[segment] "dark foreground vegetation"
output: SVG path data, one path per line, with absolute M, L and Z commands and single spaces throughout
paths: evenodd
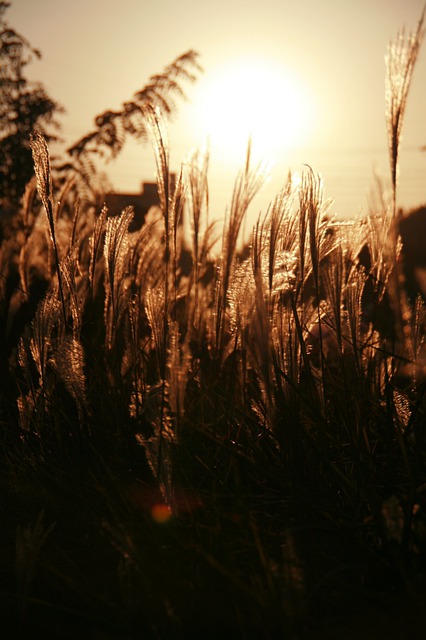
M 173 189 L 162 120 L 157 111 L 145 105 L 143 113 L 157 159 L 160 207 L 151 211 L 140 229 L 130 232 L 131 208 L 114 217 L 80 197 L 75 181 L 66 182 L 61 193 L 54 191 L 48 149 L 43 135 L 33 134 L 31 144 L 38 184 L 29 183 L 21 206 L 1 225 L 0 325 L 1 623 L 5 638 L 167 639 L 172 638 L 392 638 L 424 634 L 426 585 L 426 412 L 425 303 L 413 279 L 405 286 L 406 268 L 396 215 L 396 171 L 392 173 L 393 201 L 382 198 L 374 215 L 348 224 L 338 224 L 327 215 L 320 179 L 308 166 L 298 186 L 289 178 L 243 248 L 236 243 L 247 208 L 263 181 L 260 171 L 250 169 L 250 149 L 246 167 L 237 178 L 230 210 L 221 235 L 207 217 L 207 157 L 198 153 L 186 164 Z M 400 126 L 393 118 L 399 103 L 389 102 L 391 165 L 397 167 Z M 393 55 L 411 57 L 420 39 L 420 26 L 415 38 Z M 409 68 L 392 69 L 390 73 L 412 73 Z

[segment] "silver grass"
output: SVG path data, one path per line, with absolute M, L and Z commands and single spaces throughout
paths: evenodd
M 325 235 L 321 226 L 325 214 L 330 203 L 324 200 L 322 177 L 318 174 L 314 174 L 313 168 L 309 167 L 303 172 L 299 195 L 300 216 L 306 217 L 309 243 L 310 262 L 312 267 L 316 289 L 319 290 L 319 267 L 321 259 L 325 256 L 324 247 L 324 241 Z
M 353 353 L 357 349 L 361 326 L 361 298 L 366 279 L 366 275 L 357 263 L 358 254 L 368 240 L 365 236 L 365 225 L 355 224 L 334 225 L 336 239 L 333 244 L 333 252 L 322 271 L 322 278 L 329 319 L 329 323 L 334 329 L 339 347 L 339 351 L 342 355 L 349 352 Z
M 389 282 L 389 292 L 395 315 L 397 339 L 395 347 L 397 355 L 412 350 L 410 333 L 411 313 L 405 292 L 403 288 L 403 273 L 396 256 L 397 238 L 396 220 L 397 214 L 397 186 L 399 166 L 399 149 L 402 136 L 402 130 L 407 101 L 413 73 L 425 32 L 424 23 L 426 4 L 417 25 L 416 31 L 406 38 L 404 29 L 399 32 L 395 41 L 390 43 L 385 61 L 386 65 L 385 88 L 386 118 L 392 187 L 392 206 L 393 222 L 390 228 L 390 242 L 393 259 L 393 269 Z
M 188 186 L 188 198 L 187 203 L 189 211 L 189 220 L 191 232 L 193 258 L 195 274 L 195 281 L 197 281 L 198 268 L 200 257 L 200 239 L 202 231 L 201 226 L 204 217 L 205 219 L 205 225 L 208 226 L 209 199 L 208 182 L 209 150 L 198 151 L 193 153 L 186 165 L 186 179 Z
M 49 242 L 49 233 L 47 229 L 47 222 L 44 216 L 36 216 L 30 235 L 25 235 L 25 239 L 21 249 L 19 261 L 20 261 L 19 268 L 21 280 L 21 285 L 27 292 L 33 278 L 38 277 L 42 278 L 48 281 L 52 278 L 51 269 L 51 242 Z
M 169 285 L 171 292 L 171 299 L 173 303 L 171 309 L 171 316 L 173 320 L 175 319 L 178 294 L 179 267 L 183 238 L 183 233 L 182 229 L 183 225 L 183 214 L 185 206 L 186 196 L 186 191 L 183 176 L 183 167 L 181 167 L 170 202 L 170 220 L 169 231 L 171 240 L 169 249 L 170 251 L 170 266 L 169 275 L 170 281 Z
M 267 177 L 266 168 L 262 163 L 258 164 L 253 170 L 251 167 L 251 141 L 249 138 L 246 155 L 245 167 L 238 175 L 234 185 L 231 203 L 230 210 L 224 225 L 222 246 L 222 250 L 226 256 L 226 272 L 229 270 L 229 266 L 233 260 L 242 223 L 251 202 L 263 185 Z
M 166 234 L 168 230 L 168 218 L 170 190 L 169 155 L 169 147 L 167 131 L 164 119 L 159 109 L 148 103 L 144 108 L 143 112 L 146 119 L 147 125 L 155 155 L 156 166 L 157 170 L 157 182 L 160 205 L 162 211 L 165 218 L 166 226 Z
M 272 337 L 274 357 L 276 365 L 283 376 L 284 393 L 290 397 L 294 394 L 294 384 L 299 385 L 303 366 L 303 362 L 302 347 L 305 347 L 305 337 L 303 333 L 299 331 L 300 322 L 299 317 L 290 304 L 274 305 L 273 328 Z M 308 327 L 312 322 L 312 318 L 308 318 L 306 311 L 303 317 Z
M 404 28 L 399 32 L 395 41 L 390 43 L 385 60 L 386 71 L 385 80 L 386 119 L 393 195 L 393 215 L 396 216 L 396 195 L 398 172 L 399 148 L 401 140 L 403 123 L 413 71 L 416 63 L 425 32 L 423 27 L 426 7 L 425 5 L 415 32 L 409 34 L 406 39 Z
M 165 398 L 166 362 L 166 355 L 165 351 L 168 341 L 168 326 L 170 307 L 170 286 L 171 268 L 174 264 L 174 256 L 172 255 L 174 234 L 174 224 L 172 204 L 171 181 L 169 158 L 169 145 L 165 122 L 160 110 L 149 103 L 144 110 L 155 156 L 157 171 L 157 185 L 160 204 L 164 222 L 164 241 L 165 245 L 164 258 L 164 295 L 163 299 L 164 309 L 162 321 L 162 352 L 158 352 L 158 359 L 163 387 L 163 399 Z M 160 438 L 160 452 L 159 465 L 161 465 L 161 435 Z M 162 417 L 166 407 L 162 406 L 161 412 Z
M 130 375 L 130 384 L 131 388 L 130 395 L 129 414 L 134 418 L 139 418 L 141 414 L 148 388 L 147 379 L 147 366 L 146 361 L 151 351 L 149 339 L 141 340 L 140 335 L 141 326 L 145 325 L 141 312 L 143 306 L 139 291 L 137 291 L 129 303 L 129 330 L 126 339 L 126 344 L 121 365 L 121 374 L 122 378 Z
M 137 442 L 143 447 L 147 462 L 152 473 L 157 482 L 162 495 L 166 503 L 173 512 L 174 504 L 174 500 L 173 481 L 172 474 L 174 466 L 173 461 L 173 451 L 174 445 L 172 432 L 168 427 L 166 419 L 161 420 L 161 432 L 158 428 L 151 437 L 147 437 L 140 433 L 136 435 Z M 161 407 L 157 407 L 158 415 L 162 413 Z
M 184 179 L 187 186 L 187 193 L 185 213 L 188 217 L 191 242 L 190 246 L 192 259 L 192 266 L 188 291 L 187 318 L 187 333 L 189 337 L 196 334 L 200 328 L 200 311 L 199 302 L 200 290 L 199 281 L 201 230 L 202 220 L 207 225 L 208 215 L 208 184 L 207 175 L 209 160 L 208 150 L 197 150 L 190 155 L 184 167 Z
M 167 357 L 166 371 L 168 386 L 168 398 L 171 410 L 178 420 L 182 418 L 184 414 L 184 407 L 186 387 L 191 360 L 191 355 L 187 339 L 181 344 L 180 340 L 181 338 L 179 327 L 177 322 L 171 322 L 169 328 L 169 343 Z M 175 440 L 179 434 L 175 432 Z
M 252 253 L 252 259 L 254 273 L 258 272 L 263 282 L 263 289 L 271 312 L 274 299 L 294 288 L 298 263 L 298 258 L 295 244 L 291 245 L 288 241 L 287 233 L 288 227 L 292 225 L 285 206 L 280 210 L 273 205 L 265 220 L 257 225 L 253 233 L 252 246 L 256 249 Z
M 93 228 L 93 231 L 89 239 L 89 253 L 90 257 L 89 272 L 89 279 L 93 293 L 95 278 L 95 272 L 97 260 L 100 253 L 101 241 L 108 213 L 106 206 L 102 208 L 100 215 L 97 218 Z
M 39 376 L 39 384 L 40 388 L 44 389 L 46 380 L 46 369 L 52 353 L 55 348 L 57 339 L 54 331 L 59 327 L 60 311 L 60 304 L 55 297 L 54 292 L 51 292 L 42 300 L 38 306 L 32 325 L 32 336 L 30 340 L 30 351 Z
M 266 176 L 263 165 L 258 165 L 253 171 L 250 166 L 251 156 L 251 140 L 249 140 L 247 148 L 245 168 L 238 175 L 234 186 L 230 210 L 225 221 L 222 238 L 222 253 L 218 267 L 215 300 L 215 349 L 217 353 L 222 349 L 225 329 L 225 318 L 228 290 L 234 265 L 234 260 L 242 223 L 251 202 L 265 182 Z
M 336 248 L 332 260 L 322 272 L 322 283 L 324 287 L 326 303 L 322 305 L 322 309 L 327 308 L 327 321 L 332 330 L 335 335 L 340 354 L 343 354 L 344 347 L 343 342 L 343 292 L 346 280 L 345 267 L 345 258 L 341 244 L 339 243 Z
M 51 233 L 53 242 L 54 236 L 53 196 L 52 177 L 50 163 L 50 156 L 46 141 L 42 134 L 35 130 L 31 135 L 30 144 L 32 152 L 37 183 L 37 188 L 48 218 Z
M 142 297 L 147 288 L 154 288 L 159 282 L 164 281 L 165 274 L 164 259 L 164 253 L 162 248 L 162 244 L 164 233 L 164 225 L 162 219 L 157 219 L 151 222 L 146 221 L 141 229 L 139 235 L 134 244 L 132 260 L 135 265 L 135 277 L 134 279 Z
M 29 290 L 29 274 L 27 268 L 27 257 L 26 252 L 27 254 L 26 248 L 27 249 L 26 245 L 23 245 L 20 250 L 19 257 L 19 269 L 20 285 L 25 295 L 28 296 Z
M 177 247 L 178 233 L 182 226 L 185 206 L 187 195 L 186 188 L 186 184 L 184 180 L 184 168 L 182 164 L 172 195 L 171 193 L 171 223 L 170 225 L 172 234 L 174 249 L 174 255 L 175 263 L 179 257 L 179 253 Z
M 128 289 L 126 279 L 128 272 L 129 244 L 129 236 L 128 227 L 134 216 L 133 207 L 126 207 L 119 216 L 107 218 L 104 246 L 105 272 L 105 290 L 106 290 L 104 311 L 107 333 L 106 337 L 107 347 L 111 348 L 121 315 L 124 311 L 125 304 L 123 304 Z
M 414 354 L 417 360 L 423 352 L 424 357 L 424 350 L 426 342 L 426 304 L 420 294 L 416 298 L 413 314 L 413 330 L 412 334 Z
M 374 297 L 379 304 L 382 300 L 388 284 L 390 274 L 393 267 L 393 259 L 390 257 L 388 249 L 388 241 L 390 234 L 391 219 L 387 214 L 385 210 L 374 216 L 369 216 L 366 221 L 366 238 L 368 238 L 368 247 L 371 259 L 371 264 L 370 273 L 374 287 Z M 398 260 L 401 247 L 399 244 L 396 249 L 396 259 Z
M 80 209 L 80 201 L 78 197 L 77 197 L 74 208 L 73 220 L 72 225 L 72 229 L 69 242 L 69 250 L 71 251 L 75 244 L 76 240 L 77 224 L 79 219 Z
M 227 295 L 227 302 L 229 319 L 230 323 L 229 327 L 231 334 L 235 335 L 238 342 L 239 343 L 244 333 L 245 328 L 249 325 L 250 319 L 256 303 L 255 288 L 251 259 L 249 258 L 235 266 Z
M 187 307 L 187 325 L 188 337 L 192 336 L 197 342 L 209 324 L 211 329 L 211 323 L 208 319 L 208 303 L 206 303 L 207 292 L 201 281 L 207 270 L 211 253 L 218 240 L 216 232 L 217 221 L 209 223 L 209 195 L 208 182 L 209 150 L 207 148 L 193 153 L 186 165 L 187 201 L 186 201 L 189 223 L 191 242 L 191 252 L 193 265 L 190 277 L 189 288 L 189 303 Z M 211 336 L 215 332 L 211 330 Z M 214 339 L 210 338 L 210 343 Z
M 40 388 L 35 388 L 30 373 L 32 367 L 30 361 L 29 351 L 26 344 L 24 342 L 23 337 L 19 339 L 17 357 L 19 366 L 23 374 L 27 386 L 29 390 L 25 395 L 22 391 L 17 400 L 17 404 L 19 417 L 19 422 L 21 429 L 25 432 L 29 432 L 32 427 L 32 418 L 36 403 L 40 394 Z
M 273 287 L 274 274 L 276 271 L 276 260 L 279 255 L 284 255 L 291 254 L 295 251 L 296 241 L 296 217 L 292 212 L 292 207 L 294 202 L 295 190 L 293 175 L 289 172 L 286 183 L 275 198 L 267 212 L 266 220 L 264 224 L 265 230 L 268 234 L 268 244 L 269 250 L 268 269 L 269 289 L 272 293 Z
M 365 363 L 364 347 L 371 333 L 371 324 L 362 320 L 362 299 L 367 279 L 367 275 L 363 269 L 359 268 L 357 264 L 352 264 L 350 268 L 348 279 L 343 292 L 343 304 L 347 311 L 347 318 L 350 344 L 351 344 L 357 368 L 359 373 L 366 374 Z
M 51 362 L 52 366 L 59 376 L 67 390 L 75 402 L 79 413 L 80 420 L 80 424 L 83 424 L 84 416 L 87 416 L 88 406 L 86 394 L 86 389 L 84 369 L 84 354 L 82 345 L 74 335 L 72 336 L 63 336 L 51 357 Z
M 320 175 L 315 173 L 309 165 L 303 173 L 299 193 L 299 260 L 300 276 L 302 284 L 300 301 L 302 309 L 306 309 L 304 297 L 304 283 L 308 275 L 312 273 L 315 296 L 320 297 L 320 264 L 323 258 L 332 250 L 333 242 L 328 240 L 327 229 L 327 223 L 323 219 L 330 203 L 324 200 L 323 189 L 323 183 Z M 323 385 L 325 378 L 325 362 L 322 347 L 322 314 L 318 300 L 316 305 L 317 315 L 316 321 L 319 337 L 321 368 L 321 378 Z M 322 385 L 323 401 L 323 407 L 326 407 L 325 389 Z M 295 316 L 296 321 L 300 319 Z
M 78 256 L 78 246 L 73 246 L 67 256 L 61 263 L 61 273 L 63 278 L 64 290 L 64 295 L 67 294 L 67 299 L 72 322 L 72 329 L 73 335 L 77 338 L 79 336 L 82 324 L 82 309 L 79 298 L 79 289 L 77 281 L 79 273 Z
M 269 300 L 267 288 L 262 272 L 262 260 L 264 236 L 261 224 L 259 220 L 252 237 L 252 263 L 255 297 L 255 304 L 250 322 L 250 334 L 249 347 L 255 370 L 259 373 L 261 390 L 266 408 L 268 413 L 272 416 L 274 412 L 274 394 L 275 382 L 273 366 L 272 341 L 272 329 Z
M 400 369 L 400 373 L 410 379 L 412 388 L 416 388 L 420 384 L 424 383 L 426 379 L 426 335 L 425 331 L 426 325 L 426 308 L 425 303 L 419 293 L 414 303 L 410 326 L 410 348 L 405 354 Z
M 147 288 L 144 299 L 144 306 L 150 329 L 153 345 L 157 358 L 160 376 L 164 370 L 165 364 L 163 361 L 166 345 L 165 343 L 166 337 L 164 333 L 164 317 L 166 313 L 166 306 L 164 284 L 162 287 L 160 282 L 155 288 Z
M 50 156 L 46 141 L 42 134 L 35 130 L 31 135 L 30 142 L 33 157 L 35 173 L 37 180 L 37 188 L 47 216 L 54 253 L 60 297 L 62 305 L 63 316 L 65 325 L 67 324 L 67 314 L 63 291 L 59 256 L 56 239 L 53 206 L 53 194 L 52 177 L 50 163 Z
M 65 205 L 67 201 L 67 198 L 70 193 L 75 185 L 76 181 L 76 176 L 70 175 L 66 180 L 62 187 L 57 199 L 54 210 L 54 218 L 55 224 L 61 216 Z
M 407 395 L 400 390 L 394 387 L 392 394 L 393 404 L 395 411 L 395 428 L 403 433 L 405 432 L 409 424 L 410 419 L 412 411 L 412 404 L 409 399 Z
M 34 198 L 37 190 L 37 179 L 34 175 L 27 184 L 22 198 L 22 207 L 21 212 L 22 219 L 24 226 L 25 231 L 28 232 L 32 225 L 32 210 Z

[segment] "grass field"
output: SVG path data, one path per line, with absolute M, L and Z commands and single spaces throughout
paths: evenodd
M 297 185 L 290 176 L 267 211 L 261 215 L 246 246 L 238 242 L 245 214 L 264 178 L 260 169 L 251 167 L 249 145 L 246 165 L 238 176 L 224 226 L 220 229 L 208 217 L 208 157 L 198 153 L 184 166 L 173 191 L 162 118 L 154 109 L 145 111 L 157 163 L 160 206 L 150 212 L 140 230 L 130 232 L 131 208 L 114 217 L 78 197 L 78 184 L 66 183 L 61 194 L 55 191 L 46 142 L 36 133 L 31 140 L 38 186 L 29 184 L 22 206 L 2 227 L 0 296 L 1 572 L 2 627 L 13 637 L 116 639 L 157 638 L 391 638 L 422 633 L 425 623 L 426 572 L 425 301 L 404 288 L 403 253 L 397 227 L 397 178 L 399 138 L 410 78 L 421 39 L 422 22 L 412 40 L 397 46 L 388 61 L 388 113 L 392 200 L 379 193 L 377 212 L 366 219 L 340 225 L 329 216 L 320 177 L 308 166 Z

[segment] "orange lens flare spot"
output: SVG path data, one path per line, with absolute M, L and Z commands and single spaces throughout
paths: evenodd
M 170 519 L 171 515 L 171 510 L 169 506 L 165 504 L 159 503 L 154 505 L 151 509 L 151 515 L 154 521 L 160 524 L 165 523 Z

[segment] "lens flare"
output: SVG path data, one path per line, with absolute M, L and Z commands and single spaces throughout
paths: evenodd
M 169 521 L 171 517 L 171 510 L 169 506 L 163 503 L 158 503 L 153 505 L 151 509 L 151 516 L 155 522 L 159 524 L 163 524 Z

